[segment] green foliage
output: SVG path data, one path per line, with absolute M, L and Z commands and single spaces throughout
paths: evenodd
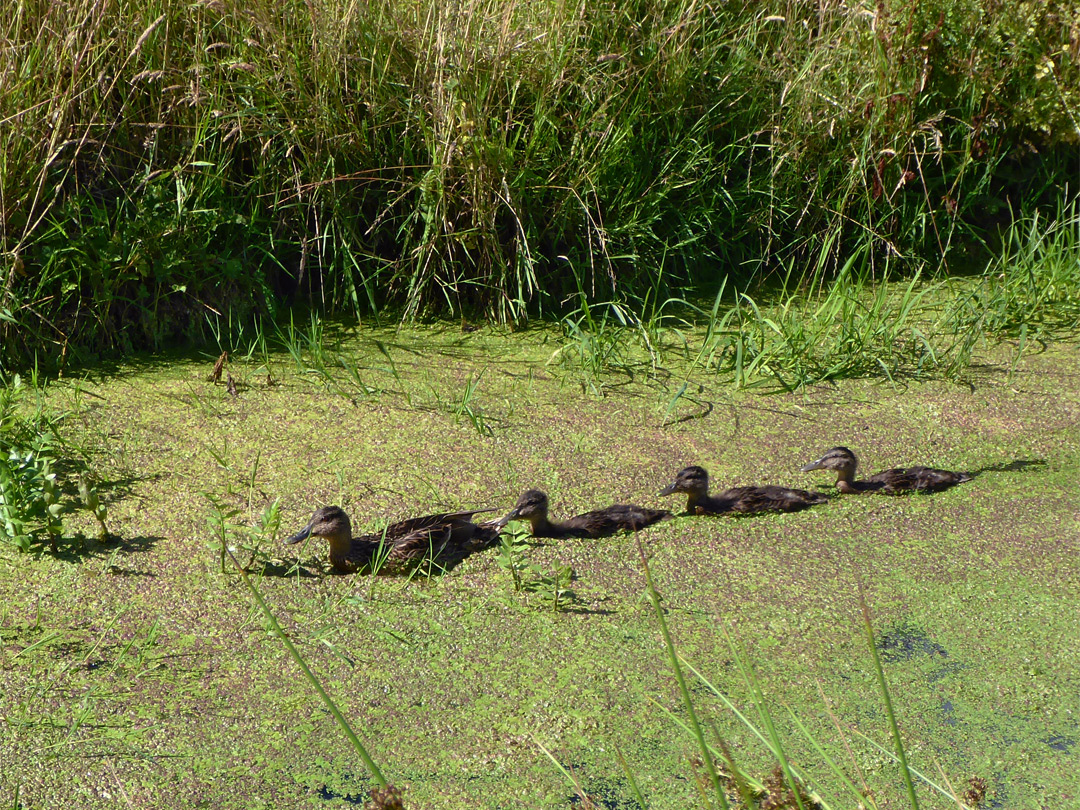
M 520 527 L 514 530 L 504 531 L 500 536 L 500 546 L 498 558 L 498 564 L 511 575 L 515 592 L 538 595 L 542 602 L 548 603 L 553 611 L 558 612 L 576 600 L 576 593 L 569 587 L 575 578 L 573 570 L 569 565 L 556 565 L 550 572 L 539 566 L 528 562 L 525 555 L 530 535 L 528 528 Z
M 927 283 L 918 275 L 898 281 L 877 277 L 861 253 L 850 257 L 833 280 L 805 285 L 793 270 L 779 287 L 771 291 L 769 304 L 744 292 L 729 296 L 725 284 L 707 309 L 676 298 L 648 308 L 646 317 L 637 317 L 626 306 L 611 303 L 586 305 L 563 320 L 563 343 L 550 360 L 580 378 L 582 387 L 597 392 L 612 381 L 613 371 L 622 376 L 655 375 L 659 367 L 676 368 L 673 357 L 685 361 L 687 378 L 697 368 L 730 379 L 735 387 L 794 390 L 802 386 L 838 379 L 876 377 L 892 381 L 903 378 L 953 377 L 965 367 L 984 326 L 983 322 L 964 322 L 942 311 L 941 300 L 951 300 L 947 282 Z M 680 399 L 689 398 L 687 380 L 667 403 L 666 420 Z M 1062 297 L 1048 306 L 1058 317 L 1067 311 L 1068 305 Z M 1080 290 L 1080 280 L 1060 282 L 1058 288 Z M 975 301 L 971 310 L 982 312 L 987 302 Z
M 222 498 L 210 492 L 204 492 L 203 496 L 210 505 L 210 512 L 207 516 L 207 524 L 213 535 L 219 554 L 219 560 L 222 574 L 226 571 L 226 558 L 243 551 L 249 556 L 243 568 L 248 569 L 258 560 L 267 561 L 266 546 L 272 547 L 280 527 L 280 502 L 276 499 L 265 507 L 260 515 L 249 525 L 236 521 L 242 510 L 231 506 Z
M 0 539 L 10 543 L 22 551 L 28 551 L 34 542 L 47 537 L 53 552 L 57 551 L 59 538 L 63 533 L 63 517 L 76 509 L 78 504 L 63 492 L 57 469 L 75 470 L 76 466 L 60 452 L 64 444 L 57 435 L 57 424 L 48 419 L 42 406 L 44 389 L 38 386 L 36 373 L 27 385 L 20 375 L 14 375 L 9 383 L 0 377 Z M 92 485 L 89 473 L 82 469 L 78 472 L 77 485 L 81 506 L 91 513 L 98 526 L 98 540 L 108 540 L 107 508 Z M 32 391 L 37 403 L 33 410 L 28 410 L 24 402 Z
M 56 439 L 40 408 L 28 418 L 21 414 L 21 401 L 25 396 L 27 386 L 19 375 L 15 375 L 10 384 L 0 379 L 0 538 L 26 552 L 42 533 L 47 536 L 54 551 L 58 548 L 56 539 L 62 532 L 62 517 L 68 507 L 62 502 L 55 469 L 57 461 L 55 450 Z
M 355 316 L 392 305 L 407 317 L 470 308 L 504 321 L 562 309 L 579 294 L 590 303 L 683 295 L 729 276 L 741 286 L 784 267 L 806 267 L 805 276 L 831 278 L 854 252 L 949 267 L 1009 213 L 1006 198 L 1028 212 L 1075 175 L 1080 73 L 1076 52 L 1077 0 L 1021 3 L 1004 15 L 994 0 L 940 0 L 918 4 L 889 0 L 872 7 L 688 3 L 510 4 L 488 0 L 294 4 L 118 0 L 101 8 L 87 0 L 23 0 L 0 30 L 0 324 L 1 363 L 24 362 L 41 348 L 59 356 L 210 339 L 224 320 L 269 315 L 292 297 Z
M 834 283 L 819 292 L 787 291 L 786 286 L 777 305 L 766 309 L 743 293 L 718 323 L 710 325 L 711 341 L 703 346 L 699 358 L 705 366 L 730 375 L 738 387 L 778 386 L 785 391 L 828 380 L 865 377 L 900 378 L 946 375 L 967 362 L 962 345 L 951 335 L 942 334 L 936 315 L 923 300 L 933 301 L 937 285 L 921 284 L 918 276 L 894 286 L 885 281 L 872 281 L 866 272 L 856 273 L 848 262 Z
M 46 532 L 55 551 L 56 545 L 55 536 L 60 533 L 63 507 L 59 502 L 55 474 L 52 470 L 52 459 L 43 453 L 30 450 L 20 451 L 11 449 L 6 459 L 0 458 L 0 529 L 5 540 L 23 551 L 28 551 L 37 531 Z

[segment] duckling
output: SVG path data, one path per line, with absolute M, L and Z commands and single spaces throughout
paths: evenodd
M 524 492 L 511 512 L 499 522 L 504 524 L 512 520 L 526 520 L 530 522 L 533 536 L 550 538 L 581 537 L 597 538 L 607 536 L 623 530 L 636 531 L 660 520 L 672 517 L 670 511 L 643 508 L 639 506 L 619 504 L 577 515 L 562 522 L 551 522 L 548 517 L 548 496 L 538 489 L 531 489 Z
M 858 463 L 855 454 L 847 447 L 833 447 L 817 460 L 802 466 L 801 471 L 806 472 L 822 469 L 837 472 L 837 489 L 842 493 L 880 492 L 889 495 L 895 495 L 913 491 L 939 491 L 973 479 L 971 474 L 918 466 L 905 468 L 894 468 L 876 474 L 862 481 L 853 480 Z
M 676 493 L 688 494 L 687 514 L 720 514 L 730 512 L 749 514 L 768 512 L 792 512 L 801 510 L 828 500 L 824 494 L 770 485 L 734 487 L 726 490 L 717 495 L 708 495 L 709 478 L 706 470 L 699 466 L 691 466 L 679 471 L 674 482 L 661 491 L 659 495 L 670 495 Z
M 503 522 L 499 521 L 477 524 L 472 522 L 472 517 L 487 510 L 434 514 L 402 521 L 388 526 L 384 531 L 353 538 L 350 518 L 337 505 L 319 508 L 305 527 L 287 540 L 285 544 L 297 544 L 310 536 L 327 538 L 330 546 L 329 558 L 333 568 L 340 573 L 369 571 L 374 567 L 379 573 L 396 574 L 404 572 L 426 560 L 435 561 L 444 567 L 450 566 L 467 556 L 496 542 Z

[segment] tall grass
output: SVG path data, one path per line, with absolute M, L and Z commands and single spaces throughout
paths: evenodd
M 993 0 L 888 1 L 865 7 L 828 1 L 705 4 L 684 0 L 522 3 L 515 0 L 270 2 L 266 0 L 18 0 L 0 25 L 0 335 L 6 363 L 34 354 L 64 355 L 208 338 L 214 319 L 269 314 L 296 299 L 355 316 L 393 306 L 406 316 L 471 308 L 503 321 L 560 309 L 581 290 L 591 302 L 711 286 L 727 274 L 744 286 L 748 259 L 759 275 L 794 265 L 811 277 L 831 276 L 856 247 L 877 267 L 886 257 L 921 258 L 943 267 L 1010 210 L 1031 210 L 1075 171 L 1080 68 L 1075 45 L 1076 0 L 1023 5 L 1004 15 Z
M 956 317 L 956 301 L 967 301 L 969 314 L 1001 305 L 997 298 L 970 301 L 967 291 L 957 295 L 955 283 L 927 281 L 918 275 L 890 280 L 890 262 L 881 263 L 878 278 L 865 250 L 851 255 L 830 281 L 820 277 L 808 284 L 792 269 L 781 283 L 756 296 L 722 286 L 709 307 L 672 297 L 655 306 L 644 301 L 645 317 L 636 315 L 630 305 L 616 303 L 586 304 L 563 318 L 563 345 L 549 360 L 579 376 L 583 386 L 596 389 L 615 372 L 621 375 L 652 374 L 663 364 L 667 371 L 684 377 L 684 384 L 669 405 L 669 412 L 685 393 L 692 375 L 703 372 L 730 380 L 735 387 L 791 391 L 807 385 L 839 379 L 875 377 L 894 382 L 903 379 L 955 376 L 965 368 L 986 327 L 982 320 Z M 1062 317 L 1066 309 L 1053 306 L 1055 317 Z M 1080 278 L 1071 287 L 1080 295 Z
M 978 284 L 969 294 L 958 299 L 951 312 L 956 330 L 975 329 L 997 335 L 1042 340 L 1074 333 L 1080 328 L 1080 206 L 1074 199 L 1070 204 L 1061 206 L 1052 218 L 1037 212 L 1017 220 L 1004 233 L 999 254 L 989 263 Z

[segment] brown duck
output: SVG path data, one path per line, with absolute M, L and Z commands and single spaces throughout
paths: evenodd
M 737 487 L 728 489 L 716 495 L 708 495 L 709 478 L 706 470 L 699 466 L 691 466 L 679 471 L 674 482 L 661 491 L 661 495 L 684 493 L 688 495 L 687 514 L 721 514 L 731 512 L 750 514 L 768 512 L 792 512 L 801 510 L 828 500 L 824 494 L 770 485 Z
M 658 521 L 672 516 L 668 510 L 648 509 L 640 506 L 619 504 L 577 515 L 562 522 L 552 522 L 548 516 L 548 496 L 538 489 L 530 489 L 523 493 L 513 510 L 499 523 L 504 524 L 512 520 L 524 520 L 530 523 L 533 537 L 551 538 L 578 537 L 596 538 L 608 536 L 620 531 L 636 531 Z
M 913 491 L 938 491 L 973 479 L 972 474 L 918 466 L 905 468 L 894 468 L 876 474 L 866 479 L 857 481 L 854 477 L 857 466 L 857 458 L 851 450 L 845 447 L 834 447 L 817 460 L 802 466 L 801 471 L 825 470 L 834 471 L 838 474 L 836 486 L 841 493 L 879 492 L 890 496 Z
M 472 522 L 473 516 L 486 510 L 434 514 L 402 521 L 389 526 L 383 531 L 353 538 L 350 519 L 340 507 L 326 506 L 316 511 L 308 525 L 284 542 L 294 545 L 310 537 L 322 537 L 329 541 L 329 560 L 336 571 L 346 573 L 374 571 L 381 574 L 397 574 L 405 572 L 427 560 L 445 568 L 450 567 L 472 553 L 495 543 L 503 523 L 499 521 L 477 524 Z

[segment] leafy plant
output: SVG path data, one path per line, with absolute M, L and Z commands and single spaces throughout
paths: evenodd
M 57 550 L 57 537 L 62 531 L 61 518 L 65 508 L 59 501 L 55 474 L 52 470 L 52 459 L 42 453 L 31 450 L 20 451 L 11 449 L 6 459 L 0 457 L 0 528 L 5 539 L 22 551 L 28 551 L 36 533 L 40 531 L 46 532 L 53 551 Z
M 549 572 L 539 566 L 528 562 L 525 555 L 530 535 L 528 528 L 519 527 L 516 529 L 503 532 L 500 536 L 500 546 L 498 558 L 498 564 L 511 575 L 514 589 L 516 593 L 535 594 L 551 605 L 552 610 L 557 612 L 576 600 L 576 594 L 570 587 L 575 577 L 572 567 L 565 565 L 558 565 Z
M 229 505 L 221 498 L 212 493 L 204 492 L 204 496 L 210 504 L 211 511 L 207 518 L 207 523 L 215 539 L 219 552 L 222 574 L 226 569 L 226 557 L 242 551 L 249 555 L 244 567 L 249 569 L 256 560 L 264 557 L 266 544 L 272 545 L 280 528 L 280 500 L 276 499 L 265 507 L 260 516 L 250 525 L 240 523 L 235 519 L 242 513 L 240 509 Z
M 55 433 L 55 425 L 45 418 L 39 397 L 37 409 L 28 417 L 21 414 L 22 402 L 29 390 L 37 391 L 36 375 L 28 386 L 18 374 L 8 384 L 0 379 L 0 538 L 14 545 L 21 551 L 28 551 L 33 543 L 43 535 L 47 537 L 52 551 L 58 551 L 58 538 L 63 534 L 63 516 L 77 507 L 73 501 L 64 497 L 56 471 L 61 462 L 57 449 L 61 444 Z M 106 508 L 84 475 L 80 474 L 78 487 L 82 505 L 93 515 L 99 526 L 99 538 L 105 540 L 108 536 Z

